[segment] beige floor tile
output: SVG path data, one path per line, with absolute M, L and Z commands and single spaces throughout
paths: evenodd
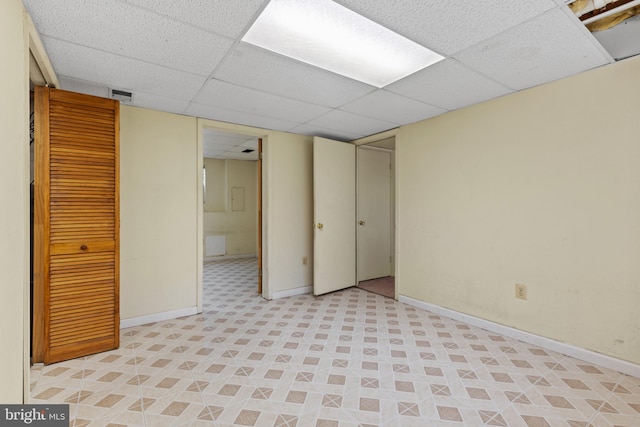
M 319 297 L 304 295 L 269 302 L 256 295 L 256 260 L 242 259 L 207 263 L 205 267 L 204 313 L 121 330 L 121 349 L 47 366 L 33 366 L 31 373 L 32 401 L 39 403 L 71 402 L 70 414 L 76 425 L 190 426 L 227 425 L 296 427 L 393 426 L 507 426 L 511 427 L 640 425 L 640 380 L 440 316 L 355 288 Z

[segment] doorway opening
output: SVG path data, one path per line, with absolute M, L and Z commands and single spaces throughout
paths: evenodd
M 395 275 L 395 136 L 381 140 L 358 146 L 357 153 L 356 180 L 357 216 L 358 220 L 357 231 L 357 287 L 390 298 L 396 298 Z
M 364 288 L 367 281 L 387 277 L 385 287 L 389 289 L 389 282 L 393 283 L 391 297 L 396 299 L 395 278 L 396 265 L 395 254 L 396 217 L 395 208 L 395 133 L 389 132 L 384 135 L 377 135 L 351 144 L 314 136 L 313 147 L 314 243 L 314 273 L 313 291 L 315 296 L 355 286 L 361 283 Z
M 262 187 L 261 154 L 262 139 L 259 135 L 221 129 L 213 125 L 202 125 L 201 129 L 202 153 L 202 195 L 200 227 L 202 264 L 231 259 L 252 258 L 257 260 L 258 275 L 257 292 L 261 294 L 262 246 Z M 199 295 L 203 293 L 201 280 Z

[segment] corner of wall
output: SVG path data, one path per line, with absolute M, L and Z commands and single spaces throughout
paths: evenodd
M 28 400 L 29 392 L 30 315 L 29 304 L 29 201 L 30 197 L 29 150 L 29 62 L 27 15 L 20 0 L 8 0 L 0 3 L 0 61 L 3 65 L 3 75 L 0 82 L 0 138 L 2 142 L 0 150 L 0 216 L 3 220 L 0 229 L 0 282 L 2 286 L 3 297 L 0 301 L 0 340 L 4 349 L 0 355 L 0 378 L 3 386 L 0 390 L 0 402 L 19 404 Z

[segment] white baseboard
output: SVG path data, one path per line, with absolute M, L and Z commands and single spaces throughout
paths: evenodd
M 282 291 L 274 292 L 273 297 L 274 300 L 277 299 L 307 294 L 311 293 L 313 290 L 313 286 L 306 286 Z
M 493 322 L 422 301 L 402 295 L 398 298 L 399 301 L 418 308 L 472 325 L 489 331 L 497 333 L 531 344 L 594 364 L 636 377 L 640 378 L 640 365 L 629 362 L 579 347 L 527 332 Z
M 194 315 L 198 313 L 197 306 L 182 309 L 152 314 L 133 318 L 121 319 L 120 324 L 120 329 L 123 329 L 161 321 L 173 319 L 186 316 Z
M 237 259 L 252 258 L 256 258 L 257 254 L 253 253 L 251 254 L 226 255 L 214 256 L 204 257 L 203 261 L 206 262 L 212 261 L 227 260 Z

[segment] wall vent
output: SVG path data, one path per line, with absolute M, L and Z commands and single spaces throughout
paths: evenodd
M 113 99 L 119 100 L 120 102 L 129 103 L 132 101 L 132 92 L 130 92 L 122 90 L 114 89 L 113 88 L 109 90 L 110 97 Z

